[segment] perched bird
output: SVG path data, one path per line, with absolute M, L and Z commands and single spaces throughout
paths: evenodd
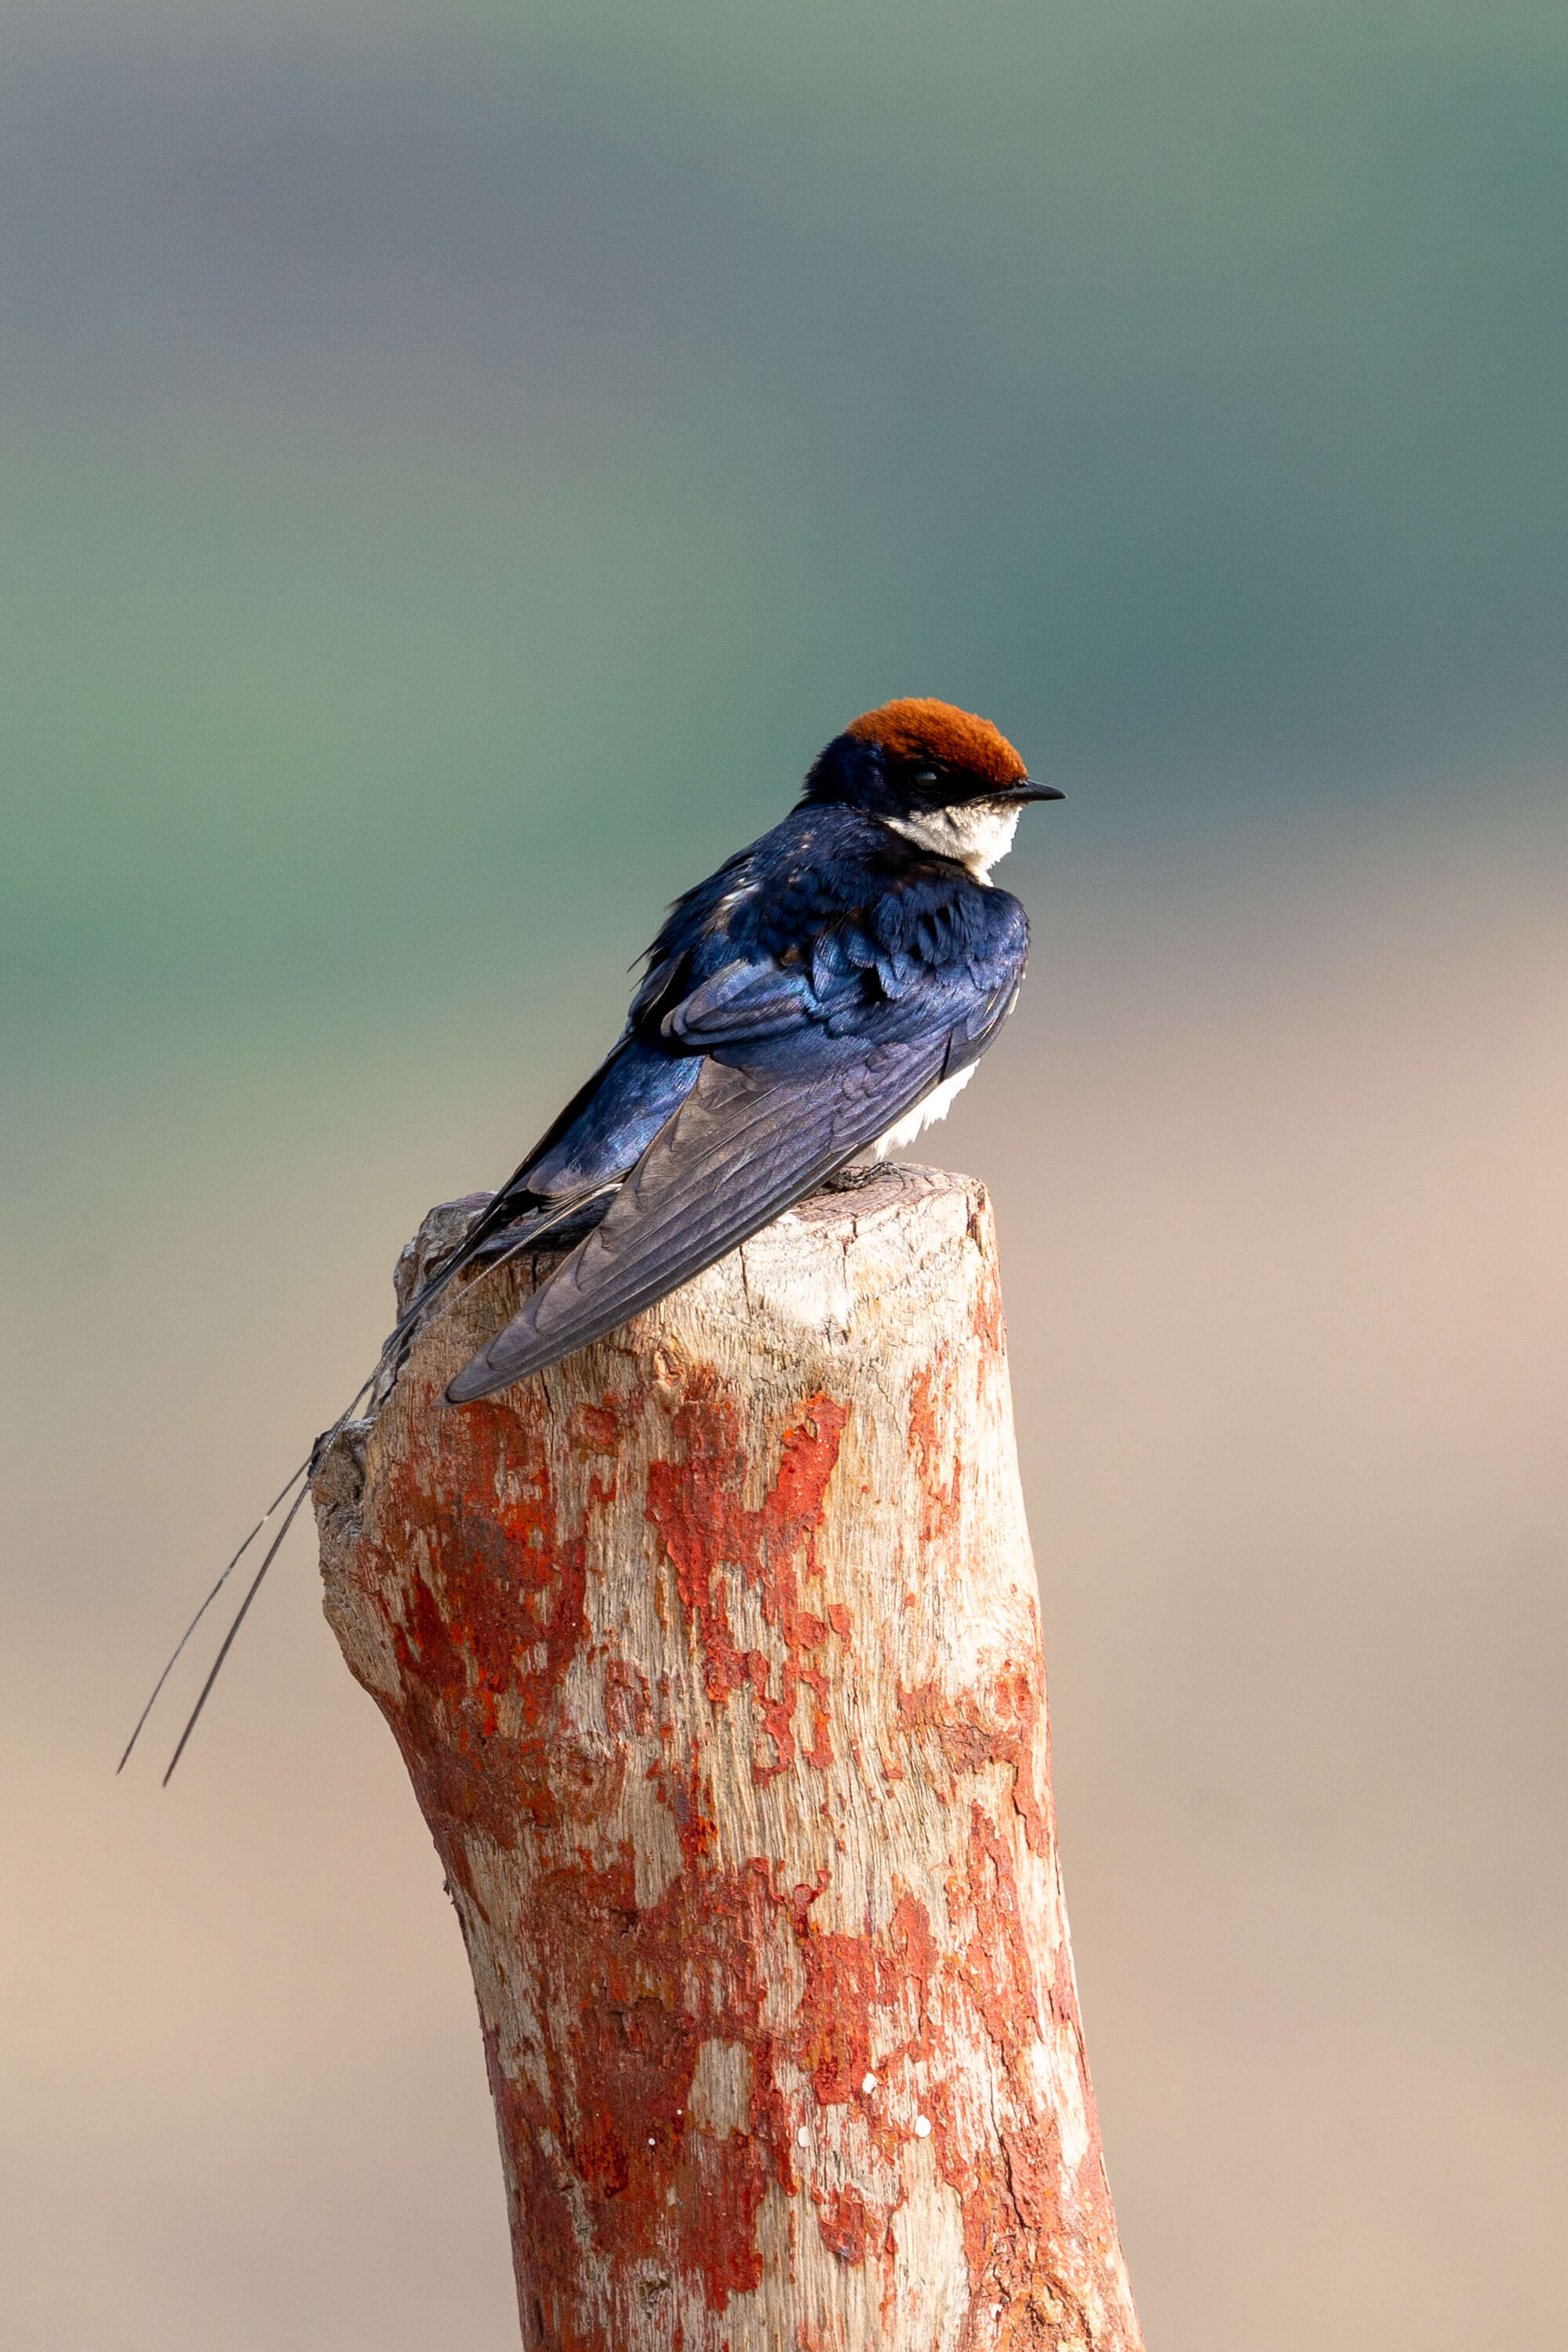
M 440 1286 L 476 1257 L 525 1246 L 535 1234 L 582 1232 L 570 1255 L 445 1391 L 454 1405 L 487 1396 L 606 1333 L 696 1275 L 860 1153 L 900 1148 L 946 1110 L 1012 1008 L 1025 971 L 1029 931 L 1022 906 L 989 882 L 1026 803 L 1062 798 L 1055 787 L 1031 782 L 1019 755 L 991 723 L 936 700 L 905 698 L 864 714 L 820 753 L 791 814 L 676 902 L 653 946 L 622 1038 L 435 1276 Z
M 163 1779 L 172 1772 L 254 1597 L 307 1492 L 309 1469 L 373 1384 L 392 1380 L 414 1332 L 457 1275 L 552 1238 L 573 1246 L 507 1327 L 448 1384 L 446 1402 L 458 1406 L 502 1389 L 610 1331 L 702 1271 L 861 1153 L 901 1148 L 945 1112 L 1013 1007 L 1025 970 L 1029 933 L 1023 907 L 989 882 L 1026 803 L 1063 798 L 1055 787 L 1032 782 L 1017 752 L 991 723 L 936 699 L 902 698 L 863 714 L 821 752 L 789 815 L 677 901 L 650 950 L 622 1039 L 407 1307 L 383 1348 L 376 1370 L 248 1535 L 204 1601 L 153 1690 L 120 1760 L 122 1768 L 173 1664 L 235 1566 L 299 1486 L 228 1631 Z

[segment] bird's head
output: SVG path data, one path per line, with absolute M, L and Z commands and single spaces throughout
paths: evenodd
M 982 880 L 1009 847 L 1019 813 L 1026 803 L 1064 798 L 1057 787 L 1033 782 L 1017 751 L 990 722 L 936 699 L 910 697 L 888 702 L 857 719 L 824 749 L 806 778 L 806 800 L 857 805 L 923 849 L 967 866 Z

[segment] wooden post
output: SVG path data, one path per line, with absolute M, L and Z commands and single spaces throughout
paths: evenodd
M 979 1183 L 926 1169 L 853 1171 L 612 1338 L 477 1406 L 443 1408 L 442 1386 L 512 1312 L 548 1259 L 472 1280 L 423 1335 L 377 1415 L 344 1433 L 316 1474 L 328 1612 L 350 1667 L 389 1719 L 444 1866 L 474 1971 L 506 2173 L 524 2345 L 534 2352 L 1128 2352 L 1141 2346 L 1103 2168 L 1057 1865 L 1038 1603 L 1016 1465 L 992 1215 Z M 400 1267 L 402 1294 L 477 1203 L 434 1211 Z

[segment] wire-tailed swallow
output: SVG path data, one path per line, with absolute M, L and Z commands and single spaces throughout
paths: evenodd
M 518 1314 L 451 1382 L 445 1396 L 455 1405 L 487 1396 L 610 1331 L 705 1269 L 857 1155 L 901 1148 L 946 1110 L 1014 1005 L 1024 971 L 1030 934 L 1022 905 L 989 882 L 1026 803 L 1063 797 L 1054 787 L 1031 782 L 1019 755 L 991 723 L 936 700 L 905 698 L 864 714 L 820 753 L 792 813 L 676 902 L 653 946 L 621 1040 L 485 1212 L 431 1288 L 500 1244 L 507 1254 L 550 1228 L 583 1235 Z

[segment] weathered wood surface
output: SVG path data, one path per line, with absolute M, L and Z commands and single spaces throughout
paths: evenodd
M 377 1416 L 341 1437 L 316 1476 L 328 1612 L 350 1664 L 391 1723 L 444 1865 L 474 1971 L 502 2145 L 525 2346 L 537 2352 L 1130 2352 L 1140 2344 L 1103 2167 L 1058 1873 L 1035 1582 L 1017 1475 L 992 1217 L 980 1184 L 933 1171 L 889 1167 L 819 1195 L 622 1331 L 493 1400 L 455 1410 L 437 1403 L 443 1384 L 513 1310 L 540 1265 L 516 1265 L 470 1284 L 421 1339 Z M 434 1212 L 399 1271 L 405 1286 L 473 1203 Z

